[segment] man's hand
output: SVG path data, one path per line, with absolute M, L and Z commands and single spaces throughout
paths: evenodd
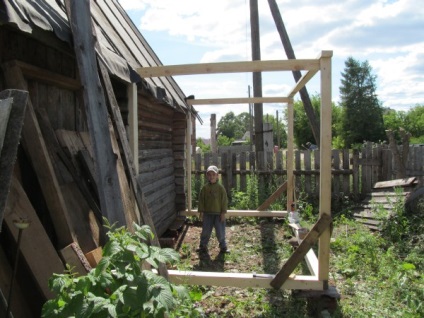
M 222 212 L 220 215 L 220 221 L 223 222 L 225 221 L 226 217 L 225 213 L 226 214 L 227 213 Z

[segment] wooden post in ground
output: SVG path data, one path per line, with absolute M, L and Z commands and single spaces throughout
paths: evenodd
M 213 153 L 217 153 L 217 145 L 216 126 L 216 114 L 211 114 L 210 123 L 211 121 L 210 129 L 211 147 L 211 152 Z
M 320 218 L 328 217 L 331 220 L 331 182 L 332 184 L 331 160 L 332 148 L 331 150 L 332 132 L 332 111 L 331 88 L 331 54 L 321 55 L 320 62 L 321 88 L 321 100 L 320 123 L 321 127 L 320 138 L 320 189 L 319 212 Z M 319 262 L 318 279 L 321 281 L 328 282 L 329 272 L 330 241 L 331 233 L 330 227 L 328 225 L 321 235 L 319 241 L 319 245 L 318 258 Z
M 287 170 L 287 211 L 290 211 L 291 204 L 294 202 L 294 175 L 293 170 L 294 144 L 293 146 L 294 140 L 294 113 L 293 102 L 289 102 L 288 105 L 287 138 L 287 160 L 286 158 Z
M 296 59 L 288 34 L 286 30 L 277 4 L 275 0 L 268 0 L 271 12 L 273 16 L 276 27 L 279 34 L 287 56 L 290 59 Z M 318 146 L 320 146 L 320 133 L 318 120 L 311 103 L 308 92 L 306 87 L 302 87 L 299 92 L 304 106 L 305 112 L 308 118 L 311 129 L 315 140 Z M 292 70 L 293 76 L 296 82 L 300 80 L 302 76 L 301 72 L 297 70 Z

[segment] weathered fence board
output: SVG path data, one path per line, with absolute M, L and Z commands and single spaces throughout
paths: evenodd
M 353 150 L 345 149 L 332 151 L 332 173 L 333 177 L 332 188 L 332 196 L 362 196 L 371 191 L 373 186 L 376 182 L 394 179 L 396 170 L 391 151 L 387 145 L 378 145 L 367 142 L 361 150 Z M 194 154 L 193 159 L 192 174 L 195 178 L 196 194 L 200 190 L 201 184 L 204 180 L 203 176 L 208 166 L 212 164 L 217 165 L 221 174 L 221 181 L 229 194 L 233 188 L 239 191 L 246 191 L 248 176 L 254 174 L 264 177 L 265 182 L 269 182 L 272 176 L 285 177 L 287 173 L 286 161 L 287 153 L 284 149 L 273 153 L 265 153 L 265 161 L 260 165 L 256 163 L 256 157 L 254 152 L 232 152 L 228 151 L 217 154 L 208 153 L 202 154 Z M 320 161 L 319 150 L 297 150 L 294 154 L 294 168 L 296 195 L 302 192 L 315 197 L 319 195 L 319 177 Z M 407 176 L 412 176 L 424 179 L 424 147 L 411 144 L 407 165 Z

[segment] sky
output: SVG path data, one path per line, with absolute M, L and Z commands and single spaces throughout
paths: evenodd
M 384 107 L 406 111 L 415 106 L 424 104 L 424 6 L 413 0 L 277 0 L 277 4 L 292 45 L 296 58 L 315 59 L 325 50 L 333 51 L 332 64 L 332 100 L 337 104 L 339 100 L 339 90 L 346 60 L 349 56 L 361 62 L 368 61 L 376 78 L 377 96 Z M 251 61 L 250 14 L 250 0 L 118 0 L 164 65 L 188 64 L 243 61 Z M 185 95 L 194 95 L 196 99 L 252 96 L 252 73 L 173 76 Z M 261 60 L 278 60 L 287 59 L 282 43 L 266 0 L 258 0 Z M 234 105 L 195 105 L 204 124 L 196 123 L 196 137 L 210 138 L 210 114 L 215 113 L 218 121 L 231 110 L 236 114 L 249 111 L 248 105 L 238 104 Z M 295 86 L 291 72 L 264 72 L 262 76 L 263 96 L 285 96 Z M 263 113 L 275 116 L 277 111 L 282 119 L 286 104 L 264 104 Z M 319 94 L 319 72 L 306 86 L 310 95 Z M 295 101 L 301 97 L 296 94 Z

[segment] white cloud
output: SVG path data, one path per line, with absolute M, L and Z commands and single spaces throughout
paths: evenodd
M 368 60 L 377 78 L 377 93 L 384 106 L 407 110 L 411 106 L 424 103 L 424 94 L 422 90 L 424 79 L 424 6 L 418 4 L 416 0 L 349 0 L 345 1 L 323 0 L 278 0 L 277 3 L 293 48 L 297 58 L 315 58 L 323 50 L 333 50 L 333 101 L 339 101 L 340 74 L 344 68 L 344 61 L 350 56 L 361 61 Z M 249 1 L 245 0 L 187 0 L 183 1 L 167 0 L 119 0 L 164 64 L 175 64 L 249 60 L 251 56 L 250 39 L 250 22 Z M 229 75 L 175 77 L 177 81 L 187 96 L 193 94 L 198 98 L 240 97 L 247 95 L 247 88 L 252 82 L 251 75 Z M 269 8 L 268 1 L 258 1 L 259 7 L 261 39 L 261 59 L 285 59 L 286 55 Z M 280 91 L 286 92 L 294 84 L 291 74 L 284 76 L 279 73 L 267 74 L 263 78 L 263 96 L 271 96 Z M 209 116 L 211 112 L 217 113 L 217 120 L 230 109 L 237 113 L 243 111 L 239 105 L 225 105 L 221 106 L 196 106 L 205 123 L 201 129 L 209 129 Z M 307 87 L 310 94 L 319 93 L 318 81 L 313 81 Z M 268 105 L 264 108 L 274 110 L 273 105 Z

